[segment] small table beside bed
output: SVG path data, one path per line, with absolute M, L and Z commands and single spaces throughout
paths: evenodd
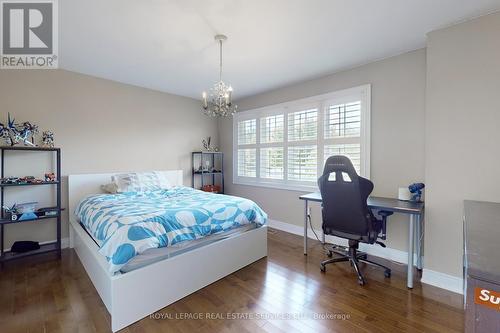
M 131 187 L 117 193 L 104 193 L 102 186 L 113 180 L 120 187 L 120 174 L 69 175 L 70 245 L 77 254 L 111 316 L 111 330 L 115 332 L 176 301 L 262 258 L 267 256 L 267 215 L 252 201 L 237 197 L 208 193 L 182 186 L 183 182 L 182 170 L 126 174 L 125 180 L 132 183 L 142 179 L 142 187 Z M 163 186 L 154 187 L 158 183 Z

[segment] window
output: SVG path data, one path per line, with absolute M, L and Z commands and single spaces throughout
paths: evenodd
M 326 161 L 327 158 L 334 155 L 342 155 L 346 156 L 350 159 L 354 166 L 358 174 L 361 174 L 361 153 L 360 144 L 341 144 L 325 145 L 324 152 L 324 160 Z
M 324 131 L 325 144 L 324 151 L 324 157 L 325 161 L 329 156 L 336 155 L 343 155 L 348 157 L 352 162 L 358 174 L 364 175 L 361 168 L 361 101 L 357 101 L 337 104 L 333 101 L 326 104 L 325 110 Z
M 361 121 L 361 105 L 360 101 L 355 101 L 357 102 L 327 106 L 325 120 L 325 138 L 355 137 L 360 137 Z
M 238 164 L 238 176 L 247 177 L 256 177 L 256 149 L 238 149 L 238 161 L 241 161 Z
M 305 190 L 316 187 L 317 178 L 321 175 L 326 158 L 333 155 L 344 155 L 350 158 L 358 173 L 363 176 L 369 178 L 370 146 L 370 85 L 362 86 L 282 104 L 237 113 L 233 118 L 234 183 L 290 189 Z
M 283 142 L 284 130 L 284 117 L 281 113 L 281 115 L 270 116 L 261 118 L 260 127 L 261 136 L 260 141 L 262 143 L 266 143 Z
M 261 148 L 260 161 L 260 177 L 268 179 L 284 179 L 284 172 L 283 147 L 271 147 L 267 148 Z
M 288 114 L 288 141 L 292 141 L 315 140 L 317 137 L 317 120 L 318 118 L 317 113 L 317 109 L 311 109 L 307 110 L 294 112 Z
M 313 182 L 317 180 L 317 145 L 308 145 L 306 146 L 296 146 L 288 148 L 288 180 L 298 181 Z
M 250 120 L 242 121 L 238 123 L 238 145 L 249 144 L 255 144 L 256 142 L 256 119 L 252 119 Z

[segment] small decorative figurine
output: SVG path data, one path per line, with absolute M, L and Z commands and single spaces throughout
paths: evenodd
M 53 148 L 54 146 L 54 135 L 52 131 L 44 131 L 42 134 L 42 145 L 45 147 Z
M 16 208 L 16 204 L 13 204 L 12 207 L 6 206 L 4 206 L 2 207 L 7 216 L 10 216 L 11 221 L 17 221 L 19 216 Z
M 27 146 L 35 146 L 34 140 L 34 136 L 38 133 L 38 126 L 34 125 L 29 122 L 24 122 L 21 127 L 15 124 L 15 119 L 11 119 L 10 112 L 8 115 L 8 125 L 6 128 L 4 124 L 0 124 L 0 135 L 5 141 L 7 145 L 13 146 L 19 143 L 22 143 Z
M 0 123 L 0 137 L 5 141 L 5 145 L 10 146 L 12 145 L 12 142 L 10 134 L 9 128 L 4 125 L 3 123 Z
M 56 179 L 55 174 L 51 172 L 52 173 L 45 173 L 45 178 L 44 176 L 45 182 L 49 182 L 57 180 Z
M 412 195 L 410 201 L 417 202 L 421 202 L 422 192 L 422 191 L 425 187 L 425 184 L 423 183 L 416 183 L 409 185 L 408 189 Z
M 19 139 L 24 145 L 35 146 L 34 140 L 34 136 L 38 133 L 38 126 L 34 125 L 29 122 L 24 122 L 19 133 Z
M 211 151 L 212 147 L 211 149 L 211 138 L 209 135 L 205 141 L 205 138 L 202 142 L 203 144 L 203 148 L 207 151 Z
M 211 151 L 218 152 L 219 150 L 219 148 L 217 147 L 212 147 L 211 144 L 211 137 L 207 137 L 207 139 L 202 140 L 203 147 L 205 151 Z
M 23 177 L 20 177 L 17 182 L 19 184 L 30 184 L 35 183 L 36 179 L 34 176 L 27 176 Z
M 11 221 L 19 221 L 36 219 L 39 217 L 35 213 L 36 207 L 39 202 L 28 202 L 30 203 L 15 204 L 11 207 L 3 206 L 4 211 L 10 216 Z
M 9 177 L 5 178 L 2 178 L 0 181 L 1 184 L 16 184 L 19 180 L 19 178 L 17 177 Z
M 19 184 L 23 185 L 28 184 L 36 184 L 41 183 L 44 181 L 41 179 L 37 178 L 33 176 L 26 176 L 22 177 L 9 177 L 0 179 L 0 184 L 7 185 Z

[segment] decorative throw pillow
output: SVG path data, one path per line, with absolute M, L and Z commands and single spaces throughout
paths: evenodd
M 118 193 L 129 192 L 141 192 L 168 189 L 172 187 L 170 183 L 163 173 L 156 171 L 151 172 L 131 173 L 118 174 L 113 176 L 112 179 L 113 183 L 116 185 Z
M 103 192 L 111 194 L 116 194 L 117 192 L 118 187 L 117 186 L 115 183 L 107 183 L 109 184 L 105 184 L 101 185 L 101 188 Z

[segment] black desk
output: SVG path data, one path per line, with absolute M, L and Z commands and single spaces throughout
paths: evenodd
M 419 203 L 409 202 L 391 198 L 373 197 L 369 197 L 367 202 L 369 207 L 373 209 L 380 209 L 409 215 L 408 232 L 408 258 L 407 281 L 407 288 L 413 288 L 414 245 L 415 241 L 415 233 L 417 242 L 416 251 L 416 263 L 417 269 L 422 270 L 422 256 L 423 232 L 422 223 L 423 225 L 424 203 Z M 307 237 L 308 227 L 307 222 L 308 218 L 309 202 L 322 202 L 321 194 L 318 191 L 300 196 L 299 199 L 304 200 L 305 204 L 304 217 L 304 255 L 307 255 Z M 325 236 L 323 233 L 323 243 L 325 240 Z M 391 217 L 387 220 L 390 221 Z

